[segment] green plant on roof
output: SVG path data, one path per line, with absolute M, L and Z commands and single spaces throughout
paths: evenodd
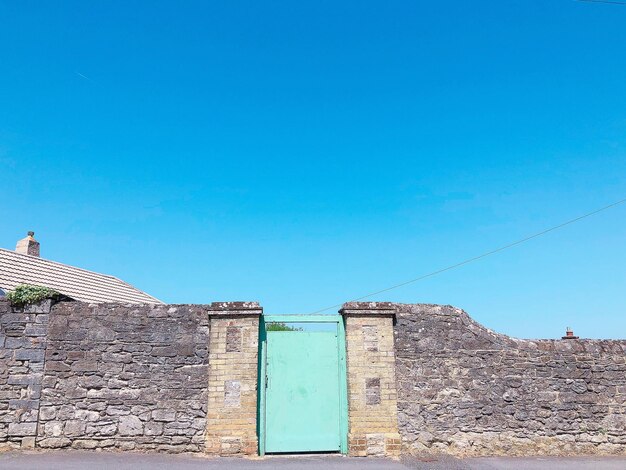
M 46 299 L 58 299 L 61 295 L 60 293 L 53 289 L 47 287 L 23 284 L 16 287 L 14 290 L 7 292 L 6 297 L 14 306 L 22 306 L 37 303 Z

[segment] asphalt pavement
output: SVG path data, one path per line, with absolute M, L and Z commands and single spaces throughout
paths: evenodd
M 373 458 L 351 458 L 339 456 L 318 455 L 296 456 L 274 456 L 253 459 L 233 458 L 213 458 L 191 455 L 176 455 L 149 453 L 115 452 L 49 451 L 51 452 L 39 451 L 35 452 L 10 452 L 0 453 L 0 469 L 7 470 L 137 470 L 264 470 L 272 469 L 283 470 L 413 470 L 575 470 L 626 470 L 626 457 L 542 457 L 520 458 L 496 457 L 465 459 L 456 459 L 448 457 L 440 457 L 404 458 L 399 461 Z

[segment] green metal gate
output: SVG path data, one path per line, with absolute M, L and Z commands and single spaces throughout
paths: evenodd
M 261 324 L 260 384 L 259 403 L 259 453 L 330 452 L 347 452 L 347 404 L 345 350 L 345 331 L 342 317 L 338 315 L 268 315 L 263 317 Z M 281 325 L 279 332 L 267 326 L 275 324 Z M 307 326 L 303 328 L 288 327 L 295 324 Z

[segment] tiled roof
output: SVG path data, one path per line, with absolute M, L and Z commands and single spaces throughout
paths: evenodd
M 161 301 L 112 276 L 97 273 L 56 262 L 0 248 L 0 288 L 5 291 L 13 289 L 21 284 L 29 284 L 49 287 L 74 300 L 97 303 L 107 302 L 140 303 L 162 303 Z

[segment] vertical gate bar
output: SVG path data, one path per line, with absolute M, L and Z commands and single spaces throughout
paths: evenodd
M 258 425 L 259 455 L 264 456 L 265 454 L 266 428 L 266 414 L 265 410 L 266 396 L 267 364 L 267 338 L 265 322 L 263 317 L 261 316 L 259 328 L 259 365 L 258 369 L 259 371 L 257 383 L 258 399 L 257 421 Z
M 339 379 L 340 401 L 340 450 L 342 454 L 348 454 L 348 402 L 347 379 L 346 354 L 346 344 L 344 319 L 341 317 L 337 323 L 338 350 L 339 352 Z

